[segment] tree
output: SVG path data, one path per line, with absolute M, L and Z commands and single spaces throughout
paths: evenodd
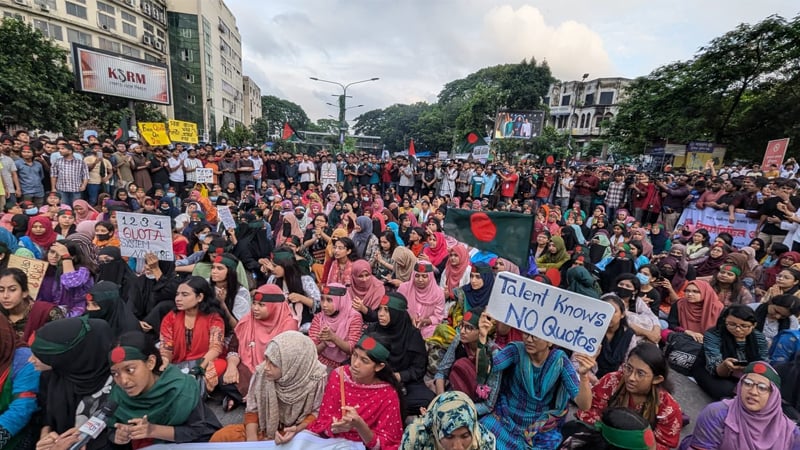
M 81 110 L 82 102 L 77 100 L 73 87 L 74 76 L 67 66 L 67 52 L 46 38 L 37 30 L 16 19 L 6 18 L 0 24 L 0 40 L 3 44 L 0 48 L 0 120 L 6 125 L 16 125 L 32 129 L 44 129 L 68 133 L 73 132 L 75 122 L 82 118 Z
M 281 99 L 274 96 L 270 95 L 261 97 L 262 111 L 262 118 L 266 121 L 268 136 L 276 135 L 280 135 L 284 123 L 287 121 L 298 131 L 305 129 L 310 122 L 310 120 L 302 107 L 288 100 Z
M 81 115 L 82 119 L 78 124 L 77 131 L 92 129 L 102 133 L 113 134 L 123 119 L 131 120 L 131 113 L 127 99 L 91 94 L 77 94 L 76 100 L 86 104 L 85 108 Z M 156 106 L 146 103 L 134 102 L 136 122 L 166 122 L 167 118 Z

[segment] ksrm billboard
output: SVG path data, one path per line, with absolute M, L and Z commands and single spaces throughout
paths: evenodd
M 76 44 L 72 44 L 76 88 L 80 91 L 125 98 L 138 101 L 167 105 L 171 103 L 170 77 L 167 65 L 159 63 L 132 58 L 111 52 L 92 48 Z

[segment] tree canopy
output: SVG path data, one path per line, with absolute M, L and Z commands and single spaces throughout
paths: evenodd
M 308 116 L 301 106 L 288 100 L 282 99 L 272 95 L 261 96 L 262 117 L 263 123 L 259 125 L 265 128 L 267 132 L 267 136 L 280 135 L 284 123 L 287 121 L 297 130 L 305 129 L 311 122 Z

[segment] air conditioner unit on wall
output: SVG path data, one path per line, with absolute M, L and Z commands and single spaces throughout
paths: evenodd
M 30 6 L 28 0 L 14 0 L 14 3 L 21 6 Z
M 46 4 L 42 4 L 40 5 L 41 11 L 46 12 L 50 12 L 51 10 L 50 6 Z
M 149 35 L 145 35 L 144 37 L 143 35 L 143 43 L 146 45 L 152 45 L 152 39 Z
M 163 41 L 159 41 L 157 40 L 154 45 L 155 49 L 159 51 L 164 51 L 164 45 Z
M 132 7 L 135 7 L 135 0 L 124 0 L 126 4 Z

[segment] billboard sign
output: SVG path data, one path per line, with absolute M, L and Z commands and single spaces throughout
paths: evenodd
M 167 105 L 171 103 L 169 70 L 166 64 L 141 60 L 102 50 L 92 48 L 73 43 L 72 47 L 76 88 L 80 91 L 125 98 L 138 101 Z
M 527 111 L 502 109 L 498 111 L 495 122 L 493 139 L 504 139 L 508 138 L 517 139 L 529 139 L 537 137 L 541 135 L 544 118 L 544 111 L 532 110 Z

